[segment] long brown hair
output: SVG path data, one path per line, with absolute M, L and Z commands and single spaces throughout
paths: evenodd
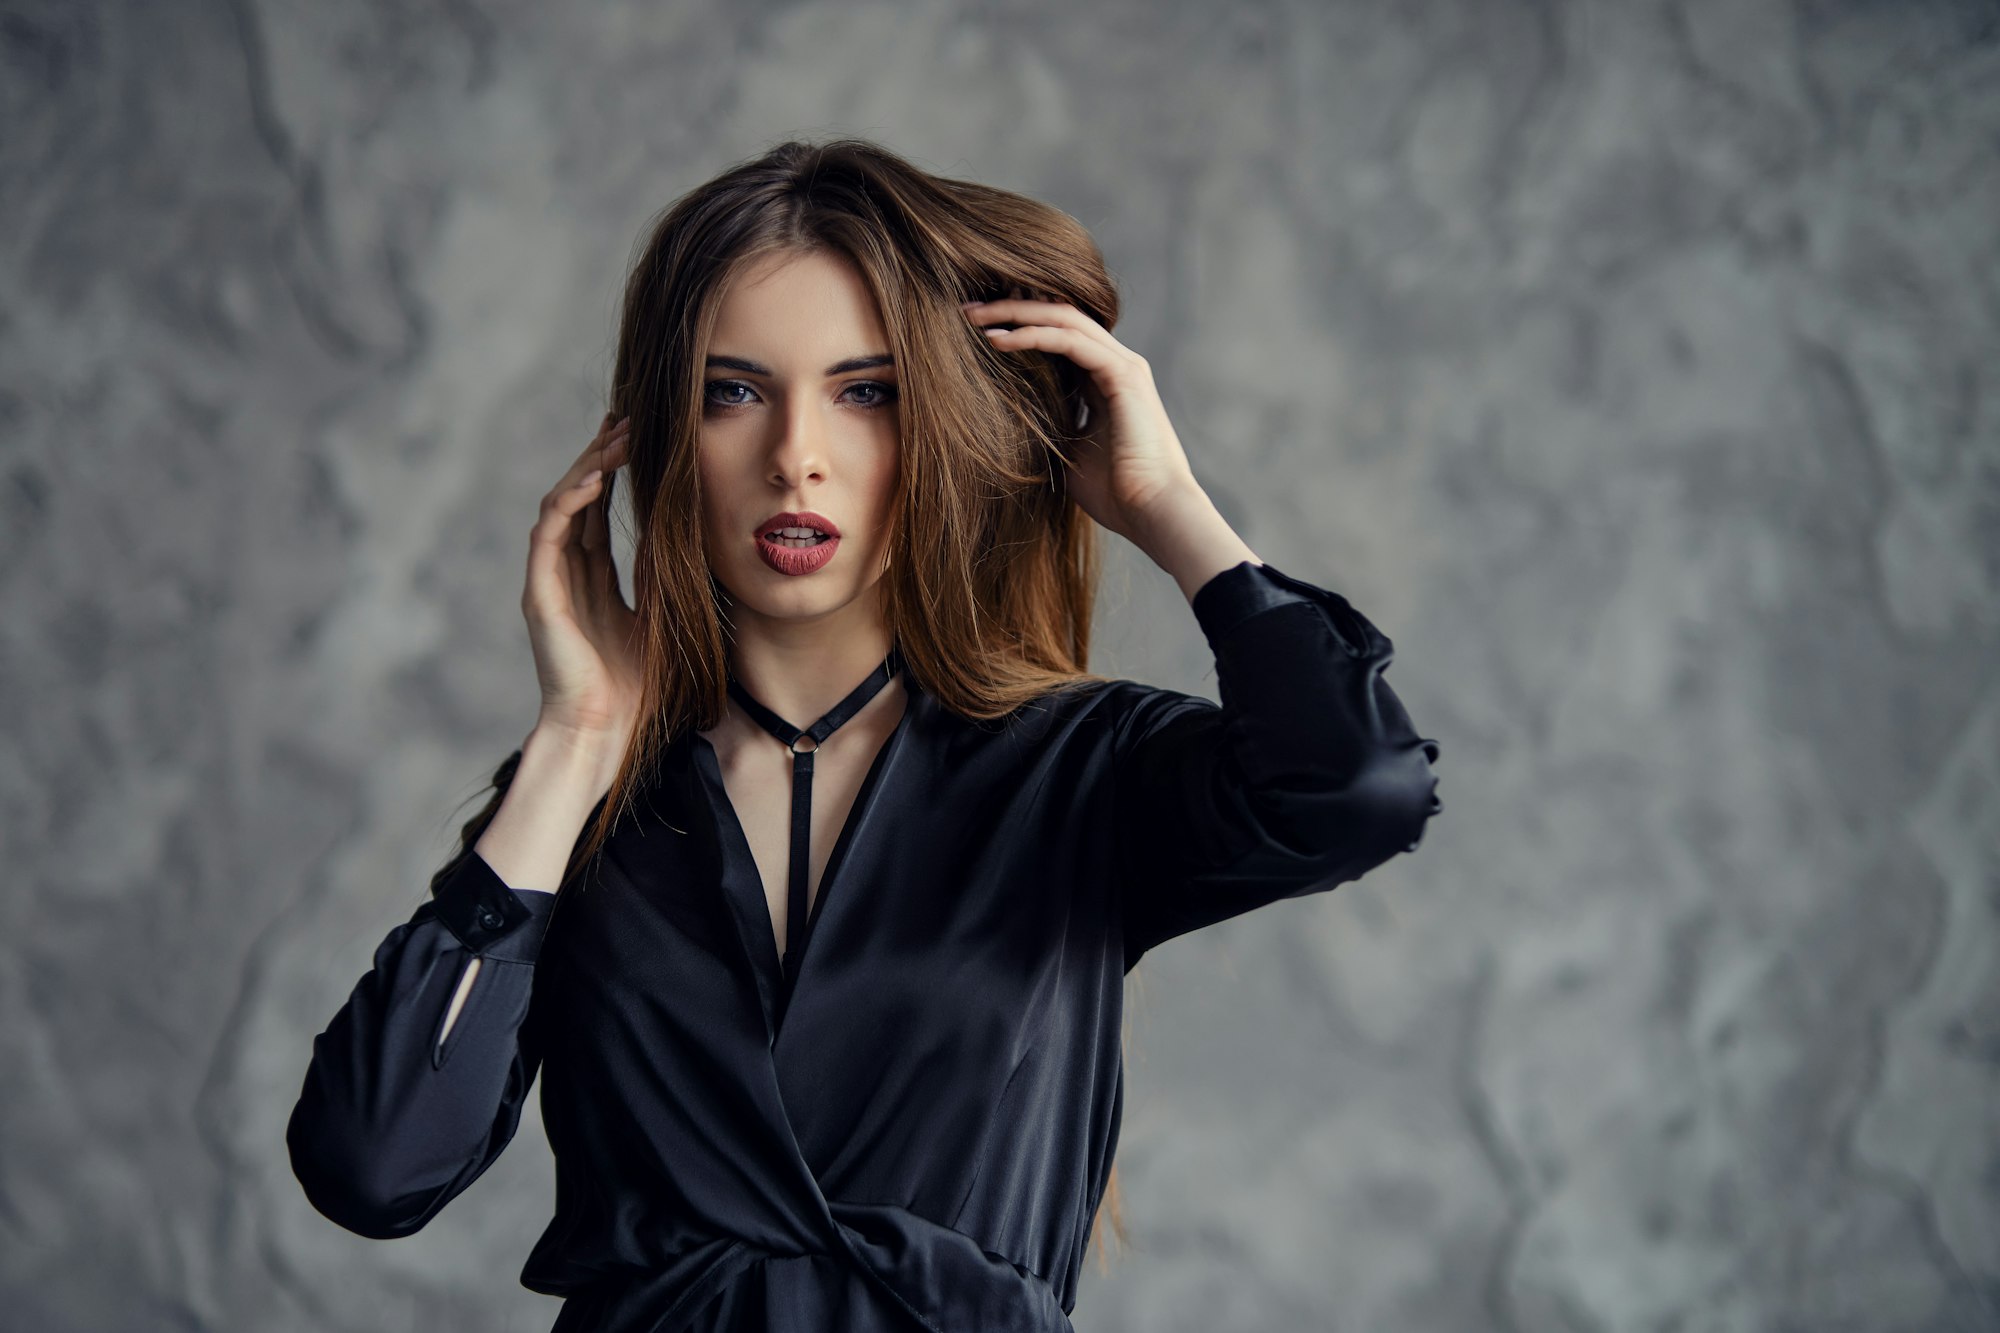
M 1082 372 L 1064 357 L 998 349 L 962 314 L 960 302 L 1020 295 L 1072 304 L 1110 330 L 1121 312 L 1117 288 L 1090 233 L 1067 213 L 1024 195 L 929 173 L 872 141 L 844 137 L 822 144 L 789 140 L 688 192 L 649 223 L 626 282 L 608 410 L 631 421 L 629 474 L 635 534 L 633 586 L 643 684 L 638 722 L 606 801 L 572 855 L 562 886 L 569 890 L 677 736 L 718 723 L 727 697 L 726 623 L 704 552 L 698 454 L 705 358 L 723 293 L 731 278 L 767 254 L 832 253 L 853 262 L 876 298 L 899 373 L 900 462 L 882 596 L 887 627 L 912 678 L 950 712 L 989 722 L 1055 690 L 1106 679 L 1086 670 L 1098 565 L 1097 526 L 1067 494 L 1064 461 L 1077 442 Z M 463 829 L 468 849 L 497 809 L 519 754 L 502 763 L 490 804 Z M 1127 1242 L 1113 1166 L 1103 1201 L 1120 1244 Z

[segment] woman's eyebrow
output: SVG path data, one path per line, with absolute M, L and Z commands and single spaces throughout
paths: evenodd
M 895 365 L 893 354 L 879 353 L 845 359 L 827 368 L 825 375 L 829 377 L 853 371 Z M 760 363 L 746 358 L 712 354 L 705 359 L 708 368 L 726 368 L 767 377 L 775 377 L 775 371 Z

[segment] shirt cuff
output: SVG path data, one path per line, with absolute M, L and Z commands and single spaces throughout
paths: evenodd
M 1388 640 L 1340 594 L 1286 574 L 1267 563 L 1245 560 L 1219 573 L 1200 587 L 1191 600 L 1190 606 L 1214 652 L 1241 623 L 1282 606 L 1315 604 L 1324 612 L 1337 640 L 1352 656 L 1383 657 L 1391 649 Z
M 477 851 L 470 848 L 433 888 L 437 917 L 460 943 L 472 953 L 510 961 L 533 962 L 557 895 L 548 891 L 517 891 L 509 887 Z

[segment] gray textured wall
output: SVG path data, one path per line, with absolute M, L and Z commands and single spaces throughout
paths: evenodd
M 1138 973 L 1122 1176 L 1137 1248 L 1083 1282 L 1080 1330 L 1959 1330 L 2000 1327 L 2000 117 L 2000 24 L 1992 3 L 1679 0 L 1024 4 L 32 3 L 0 3 L 0 691 L 7 891 L 0 911 L 0 1325 L 38 1330 L 546 1329 L 558 1305 L 514 1284 L 550 1206 L 551 1167 L 534 1110 L 502 1162 L 417 1238 L 381 1245 L 334 1230 L 299 1195 L 280 1140 L 310 1042 L 445 853 L 465 799 L 532 722 L 536 693 L 516 598 L 533 505 L 595 423 L 623 263 L 646 216 L 726 163 L 790 134 L 866 133 L 936 168 L 1039 194 L 1093 226 L 1130 294 L 1123 339 L 1150 358 L 1199 471 L 1262 557 L 1350 594 L 1398 643 L 1392 682 L 1442 750 L 1444 813 L 1422 848 L 1329 897 L 1281 905 L 1164 947 Z M 1103 670 L 1212 693 L 1201 638 L 1171 582 L 1122 546 L 1107 591 Z

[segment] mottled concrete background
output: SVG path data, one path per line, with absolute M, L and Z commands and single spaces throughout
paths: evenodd
M 1199 473 L 1266 560 L 1348 593 L 1398 644 L 1391 680 L 1442 753 L 1444 813 L 1421 849 L 1331 896 L 1280 905 L 1163 947 L 1137 974 L 1122 1174 L 1135 1247 L 1084 1281 L 1076 1322 L 1085 1332 L 1992 1330 L 2000 1305 L 2000 9 L 1974 0 L 1397 0 L 1260 3 L 161 3 L 0 2 L 0 691 L 7 891 L 0 909 L 0 1326 L 24 1330 L 545 1330 L 559 1305 L 515 1285 L 553 1196 L 537 1111 L 497 1166 L 418 1237 L 376 1244 L 321 1220 L 290 1177 L 281 1134 L 315 1034 L 425 887 L 478 785 L 532 723 L 537 697 L 517 595 L 533 507 L 602 411 L 618 282 L 644 219 L 683 190 L 783 136 L 863 133 L 942 171 L 1037 193 L 1095 229 L 1131 300 L 1120 336 L 1150 358 Z M 1115 539 L 1100 669 L 1212 694 L 1201 636 L 1169 579 Z

